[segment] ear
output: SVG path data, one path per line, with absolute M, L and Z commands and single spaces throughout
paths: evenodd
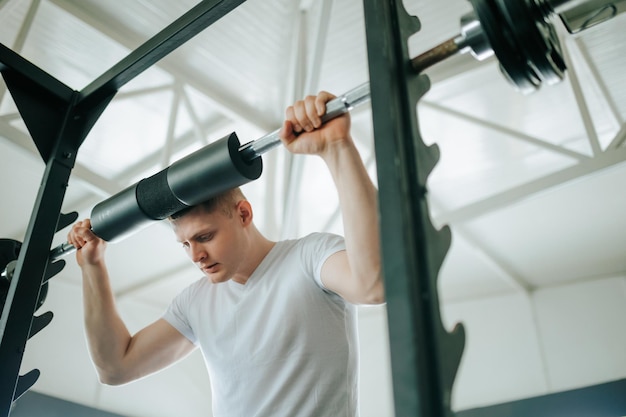
M 251 205 L 248 200 L 242 200 L 237 203 L 237 214 L 243 226 L 246 226 L 252 223 L 253 217 L 253 213 Z

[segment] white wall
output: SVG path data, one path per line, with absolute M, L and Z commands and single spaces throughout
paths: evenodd
M 626 326 L 623 321 L 626 316 L 626 277 L 613 277 L 537 290 L 532 295 L 514 294 L 444 305 L 444 320 L 448 328 L 458 321 L 463 321 L 467 331 L 467 342 L 453 395 L 453 407 L 458 410 L 577 388 L 620 379 L 626 377 Z

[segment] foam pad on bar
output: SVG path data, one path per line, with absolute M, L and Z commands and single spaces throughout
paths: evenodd
M 249 162 L 244 161 L 239 152 L 240 144 L 235 132 L 172 164 L 167 173 L 167 181 L 169 186 L 176 198 L 185 204 L 191 206 L 207 200 L 211 197 L 256 179 L 262 174 L 262 161 L 259 157 Z
M 141 180 L 137 186 L 137 200 L 139 205 L 143 212 L 152 219 L 159 220 L 167 218 L 171 214 L 181 210 L 189 206 L 180 201 L 172 192 L 167 182 L 167 178 L 168 168 L 148 178 Z
M 143 212 L 137 202 L 137 198 L 136 194 L 137 184 L 135 184 L 99 203 L 94 207 L 91 213 L 91 219 L 92 231 L 98 236 L 106 241 L 111 241 L 118 240 L 133 232 L 150 224 L 153 220 Z
M 262 170 L 262 161 L 260 157 L 246 163 L 239 153 L 240 143 L 235 132 L 206 146 L 176 162 L 169 167 L 150 177 L 144 179 L 95 206 L 91 214 L 92 229 L 95 234 L 106 241 L 115 241 L 150 224 L 154 221 L 163 219 L 187 207 L 197 204 L 228 190 L 242 185 L 260 177 Z

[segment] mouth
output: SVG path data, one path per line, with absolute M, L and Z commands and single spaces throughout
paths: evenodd
M 201 265 L 200 268 L 203 271 L 208 274 L 215 272 L 218 265 L 218 263 L 212 263 L 214 264 L 205 265 Z

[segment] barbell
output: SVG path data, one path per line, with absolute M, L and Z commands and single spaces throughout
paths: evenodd
M 536 90 L 542 83 L 553 84 L 563 79 L 566 68 L 562 55 L 558 37 L 549 19 L 554 15 L 583 5 L 598 9 L 607 4 L 607 0 L 469 0 L 473 10 L 460 18 L 461 33 L 410 60 L 417 74 L 457 53 L 470 53 L 479 61 L 495 54 L 505 77 L 519 90 L 526 93 Z M 162 220 L 182 209 L 199 203 L 227 190 L 257 179 L 262 173 L 262 155 L 280 144 L 279 129 L 242 146 L 235 132 L 187 156 L 154 175 L 143 179 L 95 206 L 90 215 L 93 233 L 105 240 L 115 241 L 157 220 Z M 324 123 L 370 101 L 370 83 L 365 83 L 328 102 L 326 114 L 321 118 Z M 70 243 L 63 243 L 50 251 L 51 262 L 76 250 Z M 2 276 L 7 279 L 7 271 L 3 270 Z
M 185 208 L 195 205 L 221 193 L 259 178 L 262 171 L 262 155 L 281 144 L 278 129 L 254 141 L 241 145 L 237 136 L 234 132 L 217 141 L 210 144 L 174 163 L 151 177 L 145 178 L 107 199 L 97 204 L 93 209 L 90 216 L 92 231 L 99 237 L 107 241 L 117 241 L 157 220 L 161 220 Z M 326 112 L 321 118 L 323 123 L 335 118 L 370 100 L 370 92 L 369 83 L 365 83 L 326 103 Z M 74 247 L 66 242 L 51 250 L 50 259 L 52 261 L 75 251 Z

